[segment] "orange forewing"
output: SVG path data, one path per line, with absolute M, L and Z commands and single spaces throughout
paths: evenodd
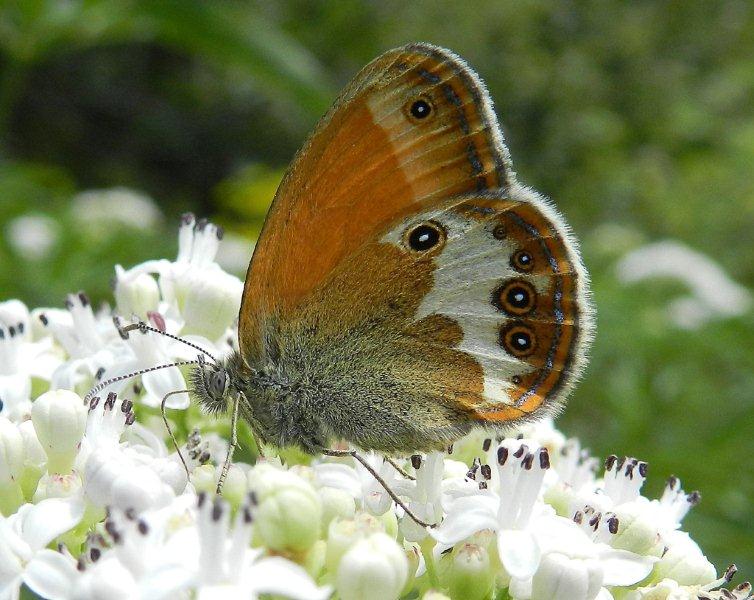
M 428 45 L 414 44 L 388 52 L 365 67 L 339 97 L 294 160 L 278 190 L 248 269 L 239 321 L 239 336 L 242 355 L 261 350 L 261 331 L 266 318 L 290 318 L 311 291 L 327 277 L 341 261 L 399 216 L 410 214 L 439 198 L 508 186 L 510 173 L 506 154 L 491 105 L 481 83 L 454 54 Z M 419 99 L 430 103 L 431 112 L 428 118 L 416 119 L 411 115 L 412 104 Z

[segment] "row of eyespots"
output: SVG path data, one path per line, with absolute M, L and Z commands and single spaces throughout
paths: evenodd
M 492 304 L 499 310 L 511 316 L 520 318 L 532 313 L 536 307 L 537 297 L 536 289 L 527 281 L 519 278 L 514 278 L 506 281 L 493 291 L 492 298 Z M 527 325 L 520 321 L 515 321 L 505 325 L 500 329 L 499 342 L 506 352 L 518 358 L 524 358 L 532 354 L 535 350 L 537 341 L 534 333 Z M 534 269 L 534 258 L 528 251 L 518 250 L 510 257 L 510 265 L 516 271 L 524 274 L 529 273 Z M 500 240 L 505 239 L 506 231 L 504 226 L 498 225 L 492 230 L 493 237 Z

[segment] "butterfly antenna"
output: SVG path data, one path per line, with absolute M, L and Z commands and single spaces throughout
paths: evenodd
M 94 386 L 86 395 L 84 400 L 87 405 L 95 395 L 113 383 L 124 380 L 146 373 L 166 368 L 200 364 L 202 361 L 198 360 L 177 361 L 172 363 L 160 365 L 139 370 L 126 374 L 111 378 Z
M 117 315 L 113 317 L 113 322 L 122 339 L 128 339 L 128 333 L 135 330 L 138 330 L 143 333 L 150 331 L 167 337 L 182 343 L 196 350 L 210 358 L 213 362 L 217 363 L 217 359 L 210 353 L 198 345 L 181 338 L 181 337 L 171 334 L 154 327 L 148 325 L 142 321 L 124 326 Z
M 405 512 L 409 517 L 422 527 L 428 527 L 433 528 L 437 526 L 437 523 L 428 523 L 419 518 L 403 501 L 389 485 L 369 463 L 364 457 L 354 450 L 345 451 L 325 449 L 322 454 L 335 457 L 342 457 L 349 456 L 361 463 L 364 467 L 385 490 L 388 494 Z
M 170 396 L 183 393 L 188 393 L 190 390 L 178 390 L 167 393 L 163 398 L 161 404 L 161 413 L 164 424 L 167 430 L 182 464 L 186 472 L 188 478 L 190 478 L 190 472 L 179 446 L 176 438 L 169 424 L 166 414 L 166 401 Z

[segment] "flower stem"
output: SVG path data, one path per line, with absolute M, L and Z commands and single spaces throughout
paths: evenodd
M 435 589 L 440 589 L 440 585 L 433 554 L 433 550 L 435 542 L 430 536 L 426 536 L 419 544 L 425 563 L 427 575 L 428 575 L 431 587 Z

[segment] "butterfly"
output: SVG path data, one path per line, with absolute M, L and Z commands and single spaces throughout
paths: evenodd
M 194 394 L 209 413 L 233 413 L 233 433 L 239 416 L 249 423 L 256 440 L 282 447 L 294 445 L 310 453 L 328 453 L 335 440 L 392 455 L 443 448 L 479 426 L 499 431 L 558 410 L 584 367 L 593 327 L 588 278 L 572 233 L 550 202 L 517 182 L 487 90 L 473 70 L 452 52 L 426 43 L 414 43 L 387 52 L 366 66 L 341 93 L 292 162 L 277 191 L 248 268 L 238 322 L 238 349 L 219 362 L 202 360 L 191 376 Z

